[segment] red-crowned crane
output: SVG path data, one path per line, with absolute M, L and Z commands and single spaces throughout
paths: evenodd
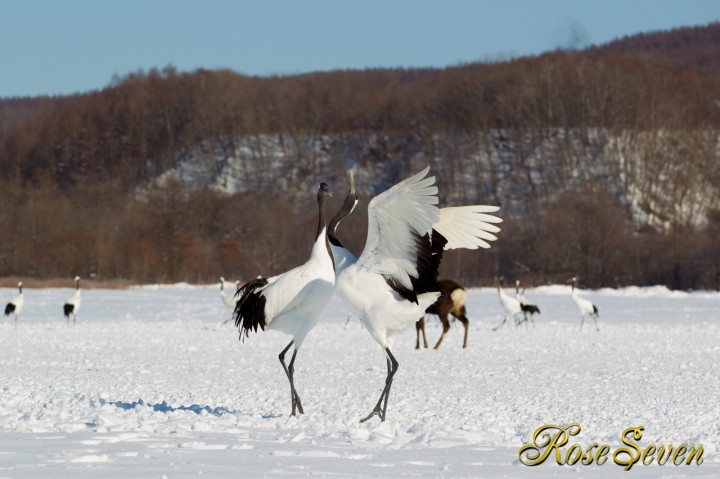
M 73 295 L 67 299 L 63 306 L 63 312 L 67 320 L 67 324 L 69 325 L 70 317 L 71 315 L 73 319 L 73 326 L 76 322 L 76 315 L 80 308 L 81 304 L 80 281 L 80 277 L 76 276 L 74 280 L 76 284 L 76 289 Z
M 579 296 L 576 289 L 577 285 L 577 277 L 573 277 L 570 281 L 572 282 L 572 286 L 571 295 L 581 314 L 581 320 L 580 331 L 582 328 L 586 314 L 592 317 L 595 323 L 596 331 L 599 331 L 597 320 L 599 316 L 598 308 L 590 301 Z
M 317 193 L 319 220 L 314 244 L 307 262 L 286 272 L 270 278 L 258 278 L 250 281 L 239 288 L 236 294 L 239 298 L 234 311 L 235 324 L 239 330 L 241 338 L 258 329 L 278 330 L 290 335 L 292 339 L 279 355 L 279 359 L 290 383 L 292 415 L 305 413 L 294 383 L 294 365 L 297 353 L 310 330 L 315 326 L 322 312 L 332 296 L 335 279 L 333 260 L 327 238 L 325 206 L 325 198 L 332 195 L 326 183 L 321 183 Z M 289 365 L 285 363 L 285 354 L 294 345 L 294 350 Z
M 505 315 L 503 321 L 492 330 L 495 331 L 507 323 L 508 316 L 511 316 L 514 320 L 516 327 L 519 323 L 519 315 L 522 311 L 521 304 L 519 300 L 508 295 L 504 291 L 501 286 L 500 278 L 496 278 L 496 285 L 498 292 L 500 301 L 502 306 L 505 311 Z
M 220 295 L 223 302 L 226 306 L 232 310 L 234 310 L 236 305 L 239 298 L 234 295 L 235 294 L 229 295 L 225 292 L 225 285 L 226 281 L 224 277 L 220 277 Z M 239 281 L 236 281 L 236 286 L 235 290 L 239 289 Z
M 225 281 L 224 277 L 220 277 L 220 295 L 223 302 L 233 312 L 239 298 L 236 294 L 228 295 L 225 291 Z M 232 313 L 230 318 L 225 319 L 220 325 L 224 325 L 233 319 Z M 240 285 L 240 281 L 235 281 L 235 292 L 239 289 Z
M 8 302 L 5 308 L 5 316 L 9 316 L 10 314 L 14 314 L 14 323 L 17 327 L 18 316 L 22 310 L 24 305 L 23 284 L 21 280 L 18 285 L 19 294 L 12 299 Z
M 443 249 L 489 247 L 499 229 L 491 223 L 501 222 L 500 218 L 487 214 L 497 211 L 497 207 L 481 205 L 439 209 L 434 177 L 426 177 L 430 167 L 399 183 L 372 199 L 368 206 L 368 231 L 364 250 L 355 263 L 348 266 L 337 277 L 336 292 L 350 312 L 358 317 L 372 337 L 383 349 L 387 365 L 385 384 L 377 404 L 369 415 L 360 421 L 364 422 L 375 416 L 385 421 L 388 400 L 393 380 L 399 364 L 391 351 L 393 336 L 415 322 L 439 297 L 440 289 L 437 283 L 437 270 Z

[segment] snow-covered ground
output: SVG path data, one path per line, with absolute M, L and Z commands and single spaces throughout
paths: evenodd
M 0 478 L 117 477 L 149 478 L 222 477 L 592 477 L 720 477 L 720 294 L 712 292 L 678 293 L 659 288 L 631 288 L 582 292 L 600 309 L 600 333 L 587 323 L 579 332 L 579 318 L 566 286 L 538 287 L 525 294 L 543 310 L 534 327 L 506 327 L 492 333 L 502 314 L 496 291 L 488 288 L 470 291 L 468 309 L 471 325 L 468 349 L 461 349 L 462 327 L 455 323 L 440 350 L 416 350 L 413 328 L 397 339 L 394 352 L 400 364 L 390 397 L 387 422 L 358 423 L 374 407 L 385 377 L 385 361 L 381 351 L 355 318 L 346 324 L 346 311 L 335 298 L 298 354 L 295 377 L 306 415 L 290 418 L 289 385 L 276 356 L 290 339 L 280 333 L 262 332 L 241 343 L 232 325 L 220 323 L 230 316 L 215 287 L 178 287 L 145 287 L 126 290 L 85 290 L 76 328 L 66 326 L 61 306 L 71 289 L 25 289 L 26 304 L 16 329 L 8 318 L 0 322 Z M 596 441 L 620 448 L 622 431 L 633 426 L 646 427 L 641 443 L 703 444 L 705 452 L 702 466 L 635 465 L 629 473 L 610 461 L 602 466 L 557 466 L 552 459 L 539 466 L 528 467 L 518 462 L 518 451 L 541 425 L 579 422 L 583 431 L 571 441 L 586 446 Z M 428 321 L 429 341 L 434 343 L 441 331 L 436 320 Z M 15 296 L 16 289 L 0 289 L 0 302 Z

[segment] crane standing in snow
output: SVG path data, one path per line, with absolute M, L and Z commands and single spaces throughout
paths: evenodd
M 239 298 L 236 294 L 229 295 L 224 291 L 225 285 L 225 281 L 224 277 L 220 277 L 220 295 L 223 302 L 233 312 Z M 233 319 L 232 313 L 230 318 L 224 320 L 220 325 L 225 325 Z M 235 285 L 236 285 L 235 291 L 237 291 L 240 286 L 239 281 L 236 281 Z
M 224 277 L 220 277 L 220 295 L 223 302 L 226 306 L 233 311 L 239 298 L 233 295 L 228 295 L 225 291 L 225 281 Z M 239 287 L 239 281 L 236 281 L 236 291 Z
M 17 326 L 18 316 L 22 310 L 24 305 L 23 284 L 21 280 L 18 285 L 19 294 L 12 299 L 8 302 L 5 308 L 5 316 L 9 316 L 10 314 L 14 314 L 15 326 Z
M 68 298 L 63 306 L 63 311 L 65 316 L 67 320 L 67 324 L 69 325 L 70 317 L 71 315 L 73 319 L 73 326 L 76 322 L 76 315 L 79 310 L 81 305 L 80 282 L 80 277 L 76 276 L 74 280 L 76 284 L 76 289 L 73 295 L 69 298 Z
M 437 270 L 443 249 L 489 247 L 499 229 L 490 223 L 499 223 L 502 219 L 488 214 L 497 211 L 497 207 L 479 205 L 454 208 L 437 208 L 437 189 L 434 185 L 434 177 L 426 178 L 430 167 L 399 183 L 372 199 L 368 206 L 368 231 L 364 250 L 355 263 L 348 266 L 337 277 L 336 292 L 351 313 L 358 316 L 367 330 L 384 351 L 387 367 L 385 384 L 378 401 L 371 413 L 360 422 L 364 422 L 375 416 L 385 421 L 388 400 L 393 380 L 399 364 L 391 351 L 393 336 L 415 322 L 440 297 L 440 289 L 437 283 Z
M 279 355 L 279 359 L 290 383 L 292 415 L 305 413 L 294 383 L 294 365 L 297 353 L 310 330 L 315 326 L 322 312 L 332 296 L 335 279 L 333 260 L 327 238 L 325 207 L 325 198 L 332 195 L 326 183 L 321 183 L 317 195 L 319 214 L 318 228 L 309 259 L 304 264 L 279 275 L 269 278 L 258 278 L 250 281 L 238 289 L 236 294 L 239 298 L 234 311 L 235 324 L 239 330 L 241 339 L 248 336 L 251 330 L 256 331 L 259 327 L 263 330 L 279 330 L 292 336 L 292 340 Z M 285 364 L 285 354 L 294 345 L 294 350 L 289 365 Z
M 573 277 L 570 281 L 572 282 L 572 286 L 571 295 L 581 314 L 581 320 L 580 331 L 582 328 L 586 314 L 592 317 L 595 323 L 596 331 L 599 331 L 597 320 L 599 316 L 598 308 L 590 301 L 579 296 L 576 290 L 577 284 L 577 277 Z
M 519 300 L 508 295 L 504 291 L 501 287 L 501 283 L 500 282 L 502 278 L 496 278 L 496 284 L 501 304 L 505 311 L 505 315 L 503 321 L 492 330 L 495 331 L 507 323 L 508 315 L 513 317 L 516 327 L 519 323 L 519 319 L 518 315 L 523 311 Z

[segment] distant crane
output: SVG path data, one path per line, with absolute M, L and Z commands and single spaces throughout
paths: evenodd
M 239 290 L 240 282 L 236 280 L 235 286 L 236 286 L 235 290 L 232 295 L 228 295 L 224 290 L 225 286 L 225 281 L 224 277 L 220 277 L 220 295 L 223 302 L 233 312 L 238 301 L 240 296 L 235 295 L 235 291 Z M 220 325 L 225 325 L 233 319 L 233 317 L 231 314 L 230 318 L 224 320 Z
M 14 322 L 16 328 L 17 324 L 18 316 L 22 310 L 24 305 L 23 284 L 21 280 L 18 285 L 19 294 L 12 299 L 8 302 L 5 308 L 5 316 L 9 316 L 10 314 L 14 314 L 15 324 Z
M 465 289 L 453 280 L 446 279 L 438 281 L 442 294 L 425 312 L 427 314 L 434 314 L 438 316 L 443 326 L 443 331 L 433 349 L 438 349 L 450 327 L 449 315 L 451 315 L 461 322 L 464 327 L 464 333 L 463 348 L 467 348 L 469 321 L 466 315 L 465 304 L 467 300 L 467 293 Z M 416 349 L 420 349 L 420 336 L 422 333 L 424 349 L 428 347 L 425 329 L 425 314 L 416 323 Z
M 327 237 L 325 207 L 325 198 L 332 195 L 326 183 L 321 183 L 317 195 L 319 219 L 315 241 L 309 258 L 304 264 L 279 275 L 269 278 L 255 278 L 239 288 L 237 294 L 239 298 L 234 311 L 235 324 L 239 330 L 241 339 L 248 336 L 251 330 L 257 332 L 258 327 L 281 331 L 292 336 L 292 340 L 278 356 L 290 383 L 292 415 L 305 414 L 294 383 L 294 365 L 297 353 L 309 331 L 316 325 L 320 315 L 331 298 L 335 281 L 334 266 Z M 287 352 L 294 344 L 294 349 L 290 363 L 286 366 L 284 359 Z
M 70 317 L 71 315 L 73 319 L 73 326 L 76 322 L 76 315 L 79 310 L 81 305 L 80 282 L 80 277 L 76 276 L 74 280 L 76 284 L 76 289 L 73 295 L 67 299 L 63 307 L 63 311 L 65 316 L 67 320 L 67 324 L 69 325 Z
M 520 301 L 521 305 L 521 309 L 524 317 L 523 321 L 527 324 L 529 318 L 532 322 L 533 326 L 535 326 L 534 320 L 533 318 L 534 314 L 540 314 L 540 309 L 536 304 L 530 303 L 527 301 L 524 295 L 525 291 L 525 287 L 520 292 L 520 281 L 516 279 L 516 298 Z
M 385 421 L 389 393 L 399 364 L 391 351 L 393 336 L 415 322 L 436 301 L 440 294 L 437 278 L 437 270 L 443 249 L 489 247 L 499 229 L 491 223 L 499 223 L 502 219 L 488 214 L 497 211 L 497 207 L 481 205 L 439 209 L 435 206 L 438 202 L 434 176 L 426 178 L 430 167 L 404 180 L 372 199 L 368 206 L 368 232 L 364 250 L 355 263 L 348 266 L 337 277 L 336 292 L 351 313 L 358 316 L 367 330 L 383 349 L 386 358 L 387 374 L 379 400 L 370 414 L 360 421 L 364 422 L 375 416 Z
M 220 277 L 220 295 L 223 302 L 226 306 L 232 310 L 234 310 L 236 304 L 239 298 L 233 295 L 228 295 L 225 291 L 225 281 L 224 277 Z M 236 290 L 239 289 L 239 281 L 236 281 Z
M 495 331 L 504 325 L 505 325 L 509 316 L 513 317 L 516 327 L 519 323 L 519 315 L 522 311 L 521 303 L 518 299 L 507 295 L 501 287 L 501 283 L 500 282 L 502 278 L 496 278 L 496 284 L 501 304 L 505 311 L 505 315 L 503 321 L 492 330 Z
M 579 296 L 576 290 L 577 284 L 577 277 L 573 277 L 570 281 L 572 282 L 572 286 L 571 295 L 581 314 L 581 320 L 580 331 L 582 328 L 586 314 L 592 317 L 595 323 L 596 331 L 599 331 L 597 320 L 599 316 L 599 310 L 592 302 Z

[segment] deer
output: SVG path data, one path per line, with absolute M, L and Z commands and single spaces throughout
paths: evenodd
M 436 302 L 426 309 L 426 314 L 433 314 L 438 315 L 443 326 L 443 331 L 439 339 L 433 349 L 438 349 L 450 327 L 448 315 L 451 315 L 462 323 L 464 327 L 464 335 L 463 348 L 467 347 L 469 321 L 466 315 L 465 304 L 467 300 L 467 293 L 464 288 L 454 281 L 447 279 L 438 281 L 442 293 Z M 420 349 L 420 334 L 422 333 L 424 348 L 428 348 L 425 329 L 425 318 L 423 315 L 416 323 L 416 349 Z

